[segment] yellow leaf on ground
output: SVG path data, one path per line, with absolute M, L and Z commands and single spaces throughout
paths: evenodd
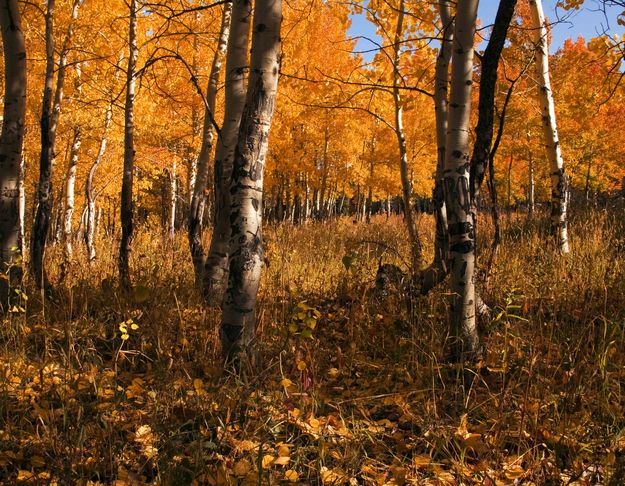
M 237 461 L 234 465 L 232 469 L 234 475 L 237 476 L 242 477 L 247 475 L 251 470 L 251 464 L 246 459 L 242 459 L 242 460 Z
M 285 479 L 290 482 L 297 482 L 299 479 L 299 475 L 296 470 L 290 469 L 285 472 Z

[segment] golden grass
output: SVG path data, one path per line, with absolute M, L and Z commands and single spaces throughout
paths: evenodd
M 493 308 L 493 322 L 484 323 L 487 357 L 479 367 L 464 370 L 444 363 L 448 297 L 445 285 L 425 297 L 414 298 L 408 316 L 403 295 L 390 295 L 383 303 L 372 300 L 368 292 L 380 262 L 402 265 L 408 254 L 402 219 L 376 218 L 370 226 L 345 220 L 294 227 L 288 224 L 267 228 L 266 262 L 258 310 L 262 370 L 235 376 L 223 371 L 218 360 L 218 311 L 204 308 L 194 288 L 185 234 L 178 234 L 174 242 L 140 232 L 131 258 L 137 291 L 130 297 L 118 293 L 116 281 L 116 242 L 100 238 L 98 260 L 90 267 L 79 244 L 70 272 L 45 307 L 31 288 L 25 312 L 8 315 L 0 331 L 0 478 L 4 483 L 61 484 L 442 484 L 511 484 L 517 479 L 529 484 L 591 483 L 618 484 L 625 480 L 624 358 L 625 336 L 625 237 L 620 208 L 609 213 L 582 211 L 572 215 L 570 256 L 559 257 L 548 242 L 541 221 L 527 222 L 523 214 L 504 221 L 503 242 L 484 300 Z M 432 218 L 422 215 L 419 222 L 427 256 L 432 253 Z M 59 278 L 60 249 L 52 248 L 48 259 L 52 280 Z M 487 221 L 480 224 L 481 247 L 487 248 L 491 227 Z M 350 254 L 353 265 L 347 271 L 341 259 Z M 130 338 L 121 340 L 123 321 Z M 479 258 L 485 263 L 489 251 L 484 248 Z

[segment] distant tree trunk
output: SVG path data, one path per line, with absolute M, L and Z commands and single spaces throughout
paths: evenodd
M 535 189 L 534 170 L 534 166 L 533 153 L 531 147 L 531 132 L 528 128 L 527 134 L 528 150 L 528 190 L 527 194 L 528 202 L 528 217 L 531 219 L 533 216 L 535 208 Z
M 168 231 L 169 240 L 173 241 L 175 236 L 176 211 L 177 191 L 177 186 L 176 173 L 177 167 L 176 156 L 173 160 L 173 165 L 171 171 L 169 175 L 169 200 Z
M 264 167 L 270 129 L 276 100 L 280 59 L 280 26 L 282 18 L 282 0 L 256 0 L 255 6 L 249 83 L 236 146 L 230 191 L 232 199 L 230 213 L 231 229 L 228 286 L 224 301 L 221 326 L 222 348 L 226 356 L 232 357 L 240 350 L 246 351 L 253 343 L 255 336 L 255 310 L 263 257 L 262 224 L 262 200 Z
M 133 192 L 135 152 L 134 143 L 134 103 L 136 86 L 135 73 L 138 54 L 137 39 L 137 0 L 130 0 L 129 7 L 129 23 L 128 38 L 129 52 L 126 76 L 125 124 L 124 137 L 124 154 L 120 212 L 122 231 L 118 263 L 119 267 L 120 285 L 125 290 L 130 290 L 131 284 L 129 261 L 134 233 L 134 211 Z
M 453 357 L 457 360 L 472 359 L 481 352 L 476 322 L 476 300 L 474 274 L 475 258 L 475 230 L 471 207 L 469 180 L 469 130 L 473 64 L 473 45 L 477 12 L 478 0 L 459 0 L 457 10 L 455 25 L 448 124 L 444 178 L 445 195 L 450 241 L 451 269 L 451 289 L 453 294 L 451 333 L 454 340 L 452 344 Z
M 220 31 L 217 47 L 212 62 L 207 91 L 204 122 L 202 136 L 202 143 L 197 163 L 195 181 L 188 222 L 188 234 L 191 254 L 195 272 L 196 285 L 201 285 L 206 255 L 202 243 L 202 222 L 205 209 L 206 193 L 208 183 L 210 166 L 209 161 L 213 147 L 215 129 L 213 125 L 215 113 L 216 98 L 221 71 L 230 33 L 232 12 L 232 3 L 224 3 Z M 218 181 L 219 175 L 215 174 L 214 180 L 215 186 L 215 207 L 219 206 L 220 190 Z
M 18 185 L 19 203 L 19 215 L 18 246 L 20 254 L 23 258 L 25 255 L 25 213 L 26 209 L 25 190 L 25 157 L 21 157 L 20 163 Z M 22 268 L 25 265 L 24 260 L 22 260 Z M 6 124 L 6 117 L 5 119 L 4 118 Z
M 231 196 L 229 183 L 232 177 L 235 149 L 240 126 L 241 118 L 246 100 L 246 68 L 248 63 L 249 36 L 251 16 L 251 0 L 234 0 L 232 15 L 231 31 L 228 43 L 226 58 L 224 122 L 217 143 L 215 157 L 215 222 L 209 250 L 204 268 L 202 285 L 205 298 L 212 305 L 221 304 L 228 279 L 229 264 L 228 263 L 230 239 L 230 214 Z M 282 216 L 281 211 L 276 217 Z
M 51 221 L 53 196 L 52 185 L 52 171 L 55 154 L 56 138 L 56 132 L 62 103 L 67 57 L 73 34 L 73 28 L 80 4 L 80 0 L 74 0 L 69 26 L 60 54 L 58 63 L 56 88 L 53 102 L 54 76 L 54 16 L 55 0 L 48 0 L 45 18 L 46 65 L 42 106 L 42 113 L 40 122 L 41 132 L 41 150 L 37 196 L 37 208 L 31 236 L 31 272 L 38 288 L 48 288 L 49 284 L 44 267 L 45 250 Z
M 438 5 L 441 22 L 441 44 L 436 61 L 434 95 L 437 145 L 437 161 L 436 176 L 433 194 L 434 213 L 436 226 L 433 263 L 423 272 L 421 279 L 421 293 L 426 294 L 433 288 L 444 280 L 448 272 L 447 264 L 449 240 L 447 229 L 447 215 L 443 185 L 445 156 L 446 152 L 445 148 L 447 129 L 449 78 L 449 65 L 451 60 L 453 41 L 454 21 L 451 15 L 451 6 L 449 0 L 440 0 Z
M 408 159 L 406 143 L 403 125 L 403 107 L 400 93 L 401 75 L 399 70 L 401 49 L 403 40 L 405 1 L 400 0 L 399 7 L 397 13 L 397 20 L 393 48 L 393 92 L 395 119 L 395 133 L 397 138 L 400 157 L 400 169 L 402 185 L 404 205 L 404 217 L 409 236 L 411 248 L 411 263 L 414 271 L 418 271 L 421 265 L 422 254 L 421 245 L 414 218 L 414 214 L 411 203 L 412 197 L 412 185 L 408 173 Z
M 7 302 L 12 281 L 20 277 L 19 269 L 10 267 L 15 262 L 16 248 L 20 249 L 20 225 L 23 229 L 23 205 L 20 198 L 23 193 L 23 174 L 20 178 L 23 165 L 22 152 L 24 137 L 26 98 L 26 55 L 24 37 L 21 25 L 21 18 L 17 0 L 1 0 L 0 5 L 0 27 L 2 31 L 2 37 L 4 56 L 4 103 L 2 128 L 0 138 L 0 272 L 5 273 L 10 268 L 9 281 L 0 278 L 0 310 Z
M 65 197 L 63 229 L 63 237 L 65 254 L 64 261 L 65 265 L 70 263 L 72 256 L 72 222 L 74 210 L 76 174 L 80 148 L 82 140 L 82 129 L 80 125 L 76 125 L 74 129 L 73 141 L 70 152 L 69 163 L 65 181 Z M 76 90 L 79 97 L 81 92 L 81 70 L 79 62 L 76 66 Z
M 556 239 L 556 243 L 560 252 L 564 254 L 569 252 L 567 228 L 567 211 L 568 181 L 565 171 L 558 134 L 554 101 L 550 83 L 548 51 L 548 32 L 541 0 L 529 0 L 533 24 L 532 34 L 535 46 L 536 66 L 537 81 L 539 85 L 539 97 L 542 114 L 542 123 L 546 150 L 550 165 L 552 194 L 551 199 L 551 213 L 552 231 Z
M 94 189 L 94 180 L 97 169 L 102 161 L 106 150 L 109 131 L 112 119 L 113 101 L 108 106 L 105 115 L 104 128 L 98 152 L 90 169 L 87 178 L 85 186 L 85 196 L 87 209 L 85 218 L 86 222 L 85 227 L 85 242 L 87 249 L 89 263 L 96 259 L 96 253 L 94 241 L 95 219 L 95 203 L 96 197 Z

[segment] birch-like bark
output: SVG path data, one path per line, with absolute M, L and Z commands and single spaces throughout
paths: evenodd
M 215 131 L 213 125 L 217 90 L 223 63 L 223 59 L 228 43 L 230 32 L 232 12 L 232 3 L 225 3 L 224 7 L 217 47 L 213 59 L 208 84 L 201 148 L 197 163 L 196 176 L 188 223 L 188 233 L 190 249 L 195 272 L 196 282 L 198 286 L 202 281 L 203 270 L 206 256 L 202 244 L 201 238 L 202 220 L 205 208 L 206 192 L 210 167 L 209 161 L 213 146 Z M 215 194 L 216 201 L 218 196 L 216 189 Z
M 67 57 L 73 36 L 74 26 L 81 0 L 74 0 L 68 28 L 60 54 L 58 63 L 56 87 L 53 97 L 54 81 L 54 18 L 55 0 L 48 0 L 45 18 L 46 65 L 42 106 L 42 113 L 40 121 L 41 133 L 41 149 L 37 195 L 37 208 L 31 236 L 31 272 L 38 288 L 48 288 L 49 286 L 44 266 L 45 251 L 51 221 L 53 196 L 52 185 L 52 175 L 56 146 L 56 132 L 63 99 Z
M 528 216 L 530 219 L 533 217 L 535 209 L 535 191 L 534 168 L 534 164 L 533 155 L 531 147 L 531 134 L 530 130 L 527 131 L 528 151 Z
M 176 159 L 174 156 L 173 165 L 170 173 L 169 202 L 168 229 L 168 234 L 170 241 L 173 241 L 175 236 L 176 209 L 177 193 L 177 179 L 176 181 L 177 163 Z
M 404 217 L 409 236 L 411 248 L 411 262 L 414 270 L 416 271 L 420 268 L 422 256 L 421 245 L 417 230 L 411 201 L 412 199 L 412 186 L 408 171 L 408 160 L 407 149 L 403 124 L 403 109 L 400 91 L 401 75 L 399 70 L 400 64 L 400 56 L 403 37 L 405 8 L 405 0 L 400 0 L 393 47 L 393 91 L 395 122 L 394 130 L 397 138 L 400 157 L 400 169 L 402 185 L 402 191 L 404 202 Z
M 135 154 L 134 143 L 134 120 L 135 78 L 136 64 L 138 55 L 137 38 L 137 0 L 130 0 L 129 9 L 129 25 L 128 36 L 129 52 L 127 68 L 125 111 L 124 152 L 123 172 L 121 194 L 121 205 L 120 212 L 122 231 L 118 263 L 121 287 L 128 291 L 131 287 L 129 261 L 134 233 L 133 215 L 134 209 L 133 197 L 134 165 Z
M 21 155 L 18 184 L 18 195 L 19 199 L 18 204 L 19 210 L 18 245 L 21 257 L 25 257 L 25 213 L 26 209 L 25 186 L 25 166 L 26 162 L 24 157 Z M 25 265 L 24 259 L 22 259 L 22 269 Z
M 564 254 L 569 252 L 567 228 L 567 211 L 568 181 L 565 171 L 558 134 L 554 101 L 550 82 L 548 50 L 548 31 L 541 0 L 529 0 L 533 26 L 532 34 L 535 47 L 535 63 L 542 117 L 542 123 L 546 152 L 549 160 L 551 176 L 551 219 L 552 231 L 555 237 L 557 246 L 560 252 Z
M 69 164 L 65 182 L 65 199 L 64 210 L 63 233 L 65 256 L 65 263 L 68 264 L 71 260 L 73 251 L 72 244 L 72 222 L 74 210 L 75 194 L 75 186 L 76 174 L 80 148 L 82 140 L 82 127 L 78 124 L 74 129 L 74 134 L 72 146 L 70 151 Z M 76 90 L 78 98 L 82 92 L 81 84 L 81 70 L 79 62 L 76 66 Z
M 97 155 L 89 171 L 85 186 L 85 195 L 87 208 L 85 218 L 86 222 L 85 227 L 85 242 L 90 264 L 96 257 L 96 251 L 94 242 L 95 220 L 95 209 L 96 197 L 94 189 L 94 180 L 97 169 L 102 161 L 107 148 L 108 135 L 112 119 L 113 101 L 108 106 L 105 114 L 104 129 Z
M 0 309 L 8 302 L 11 280 L 19 278 L 19 269 L 11 266 L 20 247 L 20 217 L 22 216 L 20 200 L 20 173 L 23 166 L 22 152 L 24 137 L 26 98 L 26 53 L 19 8 L 16 0 L 1 0 L 0 5 L 0 25 L 2 36 L 5 72 L 4 73 L 4 104 L 2 130 L 0 137 L 0 272 L 5 273 L 9 267 L 9 281 L 0 278 Z
M 214 228 L 208 253 L 204 267 L 202 287 L 205 298 L 209 304 L 220 305 L 223 299 L 224 290 L 228 281 L 230 233 L 230 183 L 232 175 L 235 149 L 242 115 L 246 99 L 246 75 L 248 64 L 248 49 L 252 9 L 251 0 L 234 0 L 230 33 L 226 57 L 225 90 L 225 103 L 224 120 L 216 146 L 214 175 L 215 183 L 215 208 Z
M 225 355 L 231 357 L 239 350 L 247 350 L 252 344 L 255 337 L 255 310 L 263 257 L 262 224 L 262 202 L 264 169 L 270 129 L 276 101 L 280 61 L 280 29 L 282 17 L 282 0 L 256 0 L 254 12 L 254 22 L 249 83 L 236 146 L 230 190 L 231 196 L 230 220 L 231 228 L 228 287 L 224 299 L 221 328 L 222 348 Z
M 433 288 L 443 281 L 448 272 L 447 264 L 449 240 L 447 229 L 447 216 L 443 186 L 443 172 L 446 152 L 445 148 L 447 129 L 449 81 L 449 65 L 451 60 L 454 24 L 454 20 L 451 14 L 450 0 L 440 0 L 438 4 L 439 15 L 441 22 L 441 44 L 436 61 L 434 95 L 437 150 L 437 161 L 436 176 L 433 194 L 435 224 L 434 259 L 432 264 L 423 272 L 421 280 L 421 293 L 426 294 Z
M 470 161 L 469 148 L 469 129 L 472 85 L 474 39 L 478 0 L 459 0 L 456 14 L 452 60 L 451 83 L 444 174 L 444 185 L 450 243 L 452 305 L 451 328 L 453 358 L 457 360 L 472 359 L 480 352 L 480 346 L 476 321 L 476 300 L 474 276 L 475 256 L 475 232 L 471 204 L 469 180 Z

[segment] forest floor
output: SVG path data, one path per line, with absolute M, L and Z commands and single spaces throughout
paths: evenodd
M 493 311 L 491 322 L 482 323 L 486 358 L 471 369 L 445 363 L 449 293 L 443 286 L 405 306 L 406 297 L 396 290 L 381 301 L 368 293 L 380 262 L 401 265 L 408 251 L 401 217 L 377 218 L 369 225 L 341 221 L 297 227 L 282 225 L 268 228 L 266 261 L 258 311 L 262 370 L 235 375 L 223 370 L 218 358 L 218 311 L 205 308 L 195 290 L 187 242 L 183 232 L 172 242 L 141 232 L 133 251 L 134 293 L 127 297 L 117 291 L 115 242 L 98 240 L 99 259 L 90 267 L 77 244 L 75 260 L 61 283 L 61 250 L 54 247 L 47 258 L 56 295 L 44 305 L 33 291 L 0 327 L 0 481 L 4 484 L 133 484 L 196 485 L 279 484 L 327 485 L 476 484 L 625 484 L 625 225 L 622 209 L 572 213 L 570 256 L 560 257 L 548 242 L 543 225 L 520 214 L 504 219 L 503 244 L 487 287 L 481 286 L 483 298 Z M 425 214 L 419 220 L 426 255 L 432 255 L 433 219 Z M 481 223 L 481 247 L 488 248 L 490 224 Z M 489 254 L 486 248 L 479 257 L 484 264 Z

